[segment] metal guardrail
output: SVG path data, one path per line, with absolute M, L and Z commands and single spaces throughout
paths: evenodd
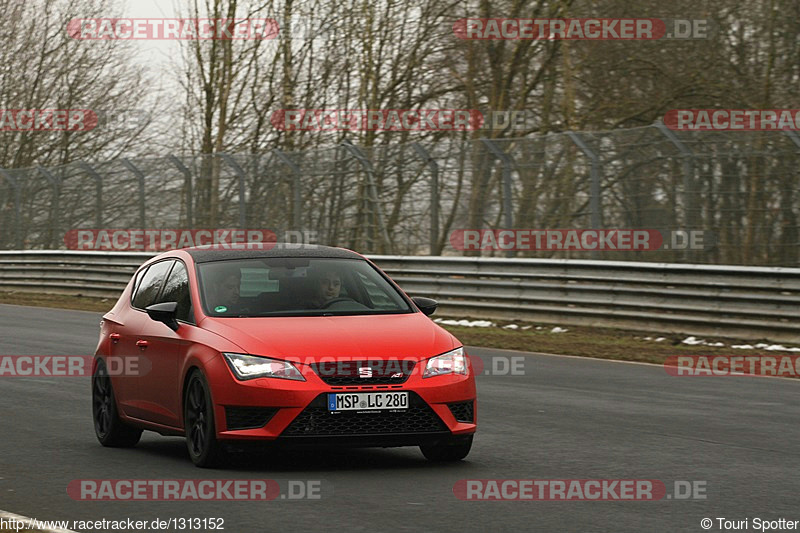
M 564 325 L 608 327 L 666 333 L 720 336 L 752 340 L 767 339 L 781 342 L 800 343 L 800 268 L 719 266 L 655 263 L 576 260 L 518 259 L 423 256 L 369 256 L 410 294 L 429 296 L 440 300 L 442 316 L 516 320 Z M 125 286 L 135 268 L 154 254 L 147 253 L 56 251 L 0 251 L 0 291 L 16 290 L 115 298 Z

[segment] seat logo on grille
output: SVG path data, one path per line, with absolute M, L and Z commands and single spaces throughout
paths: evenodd
M 373 374 L 372 368 L 368 367 L 360 367 L 359 370 L 359 377 L 362 378 L 372 378 Z

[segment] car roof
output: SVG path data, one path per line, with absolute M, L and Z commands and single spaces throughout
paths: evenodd
M 325 258 L 358 259 L 363 261 L 364 257 L 357 253 L 346 249 L 317 245 L 306 245 L 287 243 L 276 243 L 269 249 L 259 249 L 264 247 L 265 243 L 253 243 L 253 249 L 246 249 L 248 244 L 234 245 L 238 247 L 233 249 L 228 246 L 220 245 L 208 247 L 202 247 L 186 248 L 182 250 L 190 255 L 195 263 L 202 263 L 240 259 L 252 259 L 276 257 L 295 258 Z

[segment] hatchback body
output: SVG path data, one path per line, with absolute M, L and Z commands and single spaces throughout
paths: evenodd
M 430 460 L 460 460 L 468 454 L 476 428 L 476 388 L 471 364 L 459 341 L 427 317 L 436 307 L 434 300 L 408 297 L 385 273 L 363 256 L 341 248 L 277 246 L 270 250 L 257 249 L 191 248 L 166 252 L 140 266 L 112 310 L 103 316 L 92 387 L 95 430 L 100 443 L 109 446 L 134 446 L 145 429 L 168 435 L 185 435 L 190 457 L 199 466 L 213 466 L 224 454 L 227 444 L 259 441 L 288 446 L 418 446 Z

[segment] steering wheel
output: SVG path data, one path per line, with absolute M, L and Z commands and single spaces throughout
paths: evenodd
M 326 309 L 332 305 L 336 303 L 347 301 L 351 301 L 355 302 L 356 301 L 352 298 L 348 297 L 338 297 L 330 300 L 323 305 L 320 309 Z

